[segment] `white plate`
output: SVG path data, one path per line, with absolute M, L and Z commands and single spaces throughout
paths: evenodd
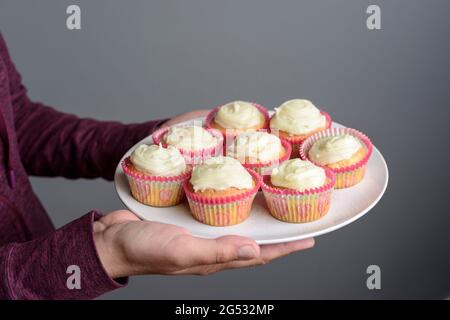
M 127 181 L 120 164 L 116 167 L 115 178 L 115 184 L 117 193 L 126 207 L 142 219 L 177 225 L 185 228 L 196 236 L 206 238 L 215 238 L 226 235 L 239 235 L 253 238 L 258 244 L 268 244 L 288 242 L 318 236 L 341 228 L 364 216 L 380 200 L 386 189 L 388 182 L 388 169 L 385 161 L 378 149 L 374 146 L 372 155 L 369 161 L 365 177 L 361 183 L 348 189 L 334 190 L 330 210 L 325 217 L 313 222 L 300 224 L 282 222 L 272 217 L 267 209 L 262 192 L 259 192 L 254 201 L 250 217 L 241 224 L 225 227 L 208 226 L 197 221 L 191 216 L 187 201 L 174 207 L 158 208 L 145 205 L 135 200 L 131 195 Z M 141 143 L 152 144 L 152 137 L 147 137 L 139 142 L 126 153 L 123 158 L 127 157 L 136 146 Z M 334 122 L 333 126 L 342 127 Z

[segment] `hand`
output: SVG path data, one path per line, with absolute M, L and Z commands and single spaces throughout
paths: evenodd
M 300 250 L 314 247 L 314 238 L 281 244 L 259 246 L 251 239 L 239 236 L 226 236 L 215 239 L 203 239 L 192 236 L 185 229 L 172 225 L 147 221 L 142 221 L 129 211 L 125 210 L 119 210 L 106 215 L 94 223 L 94 237 L 98 253 L 105 269 L 112 278 L 143 274 L 163 274 L 167 275 L 190 274 L 204 275 L 227 269 L 246 267 L 264 264 L 272 260 Z
M 209 112 L 211 110 L 203 109 L 199 109 L 176 116 L 162 124 L 161 127 L 167 127 L 183 122 L 197 118 L 201 117 L 205 117 Z

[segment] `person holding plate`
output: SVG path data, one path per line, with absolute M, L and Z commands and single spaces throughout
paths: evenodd
M 197 110 L 170 119 L 126 125 L 118 122 L 84 119 L 57 111 L 47 106 L 30 100 L 19 74 L 10 58 L 5 42 L 0 33 L 0 257 L 0 299 L 91 299 L 109 291 L 126 285 L 128 276 L 142 274 L 208 274 L 226 269 L 246 267 L 265 263 L 296 251 L 312 247 L 315 240 L 310 239 L 275 245 L 259 246 L 252 239 L 236 236 L 227 236 L 210 240 L 193 237 L 188 231 L 176 226 L 141 220 L 128 210 L 120 210 L 104 214 L 94 210 L 56 230 L 39 200 L 33 191 L 28 176 L 38 176 L 76 178 L 103 178 L 112 181 L 115 167 L 124 153 L 137 142 L 158 128 L 168 126 L 207 114 L 209 110 Z M 73 265 L 79 268 L 81 282 L 79 288 L 71 288 L 68 284 L 68 272 Z

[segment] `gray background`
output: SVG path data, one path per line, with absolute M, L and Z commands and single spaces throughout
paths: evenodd
M 293 97 L 306 97 L 323 107 L 338 121 L 366 132 L 385 156 L 390 170 L 390 184 L 381 202 L 364 218 L 340 230 L 318 238 L 315 249 L 295 254 L 262 267 L 229 271 L 206 277 L 141 276 L 131 279 L 129 287 L 107 294 L 102 298 L 289 298 L 442 298 L 450 296 L 449 216 L 450 138 L 450 81 L 449 0 L 352 1 L 244 0 L 220 1 L 201 0 L 115 1 L 33 1 L 1 0 L 0 5 L 0 27 L 32 97 L 62 110 L 83 116 L 132 122 L 168 116 L 195 108 L 208 108 L 233 99 L 255 100 L 269 108 Z M 97 207 L 105 212 L 122 207 L 114 191 L 113 184 L 102 181 L 33 178 L 33 185 L 58 227 Z M 68 31 L 65 26 L 65 8 L 72 3 L 80 4 L 82 11 L 82 31 Z M 365 25 L 367 5 L 374 3 L 382 7 L 382 31 L 368 31 Z M 368 291 L 365 270 L 372 263 L 382 267 L 382 291 Z

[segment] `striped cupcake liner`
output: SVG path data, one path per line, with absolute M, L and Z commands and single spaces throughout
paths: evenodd
M 307 139 L 311 136 L 315 134 L 315 133 L 307 135 L 300 136 L 302 137 L 296 136 L 287 136 L 279 137 L 289 142 L 292 146 L 291 159 L 298 158 L 299 156 L 299 152 L 301 144 Z M 321 110 L 321 114 L 325 116 L 326 120 L 326 127 L 321 130 L 326 130 L 330 128 L 332 124 L 332 120 L 330 115 L 326 112 Z M 278 136 L 279 136 L 279 130 L 277 129 L 271 129 L 270 131 L 274 134 Z M 271 117 L 272 120 L 272 118 L 275 114 Z
M 121 165 L 129 184 L 132 196 L 138 201 L 146 205 L 158 207 L 165 207 L 177 205 L 183 200 L 184 194 L 182 183 L 189 178 L 191 170 L 190 166 L 183 174 L 175 176 L 166 177 L 152 176 L 136 171 L 128 157 L 122 161 Z
M 323 138 L 345 134 L 349 134 L 355 137 L 361 141 L 367 150 L 366 155 L 358 162 L 350 166 L 336 169 L 330 168 L 336 175 L 336 182 L 335 189 L 341 189 L 353 186 L 359 183 L 364 177 L 367 165 L 373 150 L 373 146 L 369 138 L 358 130 L 350 128 L 330 128 L 330 129 L 316 133 L 303 142 L 300 147 L 300 158 L 304 160 L 307 159 L 311 161 L 308 154 L 310 149 L 315 142 Z
M 272 186 L 270 182 L 270 176 L 264 177 L 261 185 L 266 202 L 270 212 L 273 217 L 284 222 L 295 223 L 304 223 L 314 221 L 320 219 L 328 213 L 330 207 L 332 192 L 336 181 L 334 173 L 330 170 L 326 169 L 327 182 L 324 186 L 307 190 L 302 192 L 290 189 L 283 189 Z
M 206 204 L 195 201 L 188 197 L 188 201 L 192 215 L 195 219 L 202 223 L 213 226 L 228 226 L 241 223 L 249 217 L 251 210 L 252 203 L 254 199 L 255 194 L 244 199 L 224 204 Z
M 219 130 L 213 129 L 206 129 L 209 133 L 213 135 L 217 139 L 218 139 L 217 143 L 214 147 L 201 149 L 202 150 L 191 150 L 180 148 L 175 146 L 173 147 L 177 148 L 184 158 L 187 164 L 192 165 L 201 164 L 205 160 L 211 157 L 219 156 L 223 154 L 223 138 L 222 134 Z M 168 146 L 164 141 L 164 137 L 170 128 L 163 128 L 158 130 L 153 133 L 152 137 L 154 144 L 160 144 L 164 147 Z
M 260 178 L 258 174 L 252 170 L 248 169 L 246 170 L 252 175 L 255 185 L 252 189 L 238 195 L 218 197 L 210 197 L 197 194 L 190 189 L 190 184 L 187 180 L 182 184 L 189 204 L 192 215 L 195 219 L 202 223 L 213 226 L 228 226 L 241 223 L 249 217 L 251 211 L 251 207 L 255 196 L 260 186 Z

